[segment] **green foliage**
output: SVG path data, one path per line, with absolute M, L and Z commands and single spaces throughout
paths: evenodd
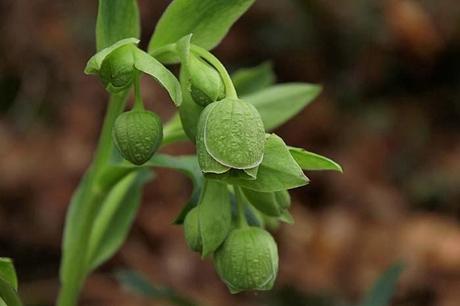
M 136 272 L 128 270 L 117 271 L 116 276 L 117 278 L 122 285 L 128 289 L 133 292 L 149 298 L 155 301 L 162 300 L 167 301 L 170 305 L 181 306 L 199 306 L 188 298 L 180 295 L 173 290 L 169 288 L 155 287 L 146 279 L 143 276 Z
M 136 0 L 99 0 L 99 4 L 96 28 L 96 42 L 97 50 L 101 50 L 110 46 L 120 40 L 126 38 L 134 37 L 139 38 L 140 36 L 140 29 L 139 12 Z
M 22 304 L 17 292 L 18 286 L 17 276 L 12 260 L 9 258 L 0 258 L 0 304 L 4 302 L 4 305 L 13 306 L 21 306 Z
M 174 43 L 184 36 L 193 33 L 192 43 L 209 50 L 213 48 L 221 41 L 235 21 L 253 4 L 255 0 L 234 0 L 230 1 L 224 0 L 174 0 L 165 11 L 158 23 L 156 27 L 148 47 L 149 53 L 154 50 L 169 44 Z M 175 61 L 170 57 L 161 60 L 167 62 Z
M 268 290 L 274 285 L 278 268 L 277 245 L 265 227 L 275 228 L 280 222 L 292 223 L 293 219 L 289 212 L 290 198 L 287 190 L 305 185 L 309 182 L 302 170 L 341 170 L 340 166 L 330 159 L 298 148 L 288 147 L 278 135 L 264 133 L 279 126 L 297 114 L 319 94 L 320 86 L 299 83 L 274 85 L 275 77 L 271 64 L 265 63 L 253 68 L 240 70 L 231 79 L 224 66 L 209 50 L 221 41 L 233 23 L 253 4 L 254 0 L 173 0 L 156 26 L 147 53 L 139 48 L 139 15 L 136 0 L 100 0 L 96 32 L 97 52 L 88 62 L 84 73 L 98 75 L 111 96 L 94 160 L 73 196 L 66 220 L 60 276 L 61 288 L 57 305 L 62 306 L 73 306 L 77 304 L 78 295 L 88 274 L 115 254 L 125 240 L 140 204 L 143 186 L 151 176 L 151 168 L 162 167 L 180 171 L 191 179 L 194 191 L 173 223 L 184 224 L 186 240 L 191 249 L 201 252 L 202 257 L 214 257 L 218 274 L 233 293 L 245 290 Z M 144 108 L 140 92 L 140 77 L 142 73 L 151 77 L 164 87 L 179 111 L 163 128 L 159 118 Z M 184 140 L 186 135 L 197 145 L 197 156 L 173 156 L 155 153 L 160 146 Z M 9 305 L 14 305 L 14 288 L 4 280 L 0 269 L 0 297 Z M 129 91 L 133 86 L 135 94 L 134 110 L 123 113 Z M 179 80 L 163 63 L 181 63 Z M 163 296 L 178 305 L 191 305 L 174 295 Z
M 87 265 L 93 270 L 112 256 L 119 248 L 125 240 L 139 206 L 141 198 L 141 189 L 144 183 L 150 179 L 151 175 L 149 171 L 144 170 L 131 173 L 126 176 L 115 185 L 108 194 L 101 207 L 94 222 L 89 239 L 89 245 L 87 259 Z
M 366 296 L 365 296 L 359 306 L 388 306 L 395 290 L 396 284 L 398 280 L 400 275 L 404 269 L 404 265 L 400 262 L 397 262 L 390 266 L 378 279 L 374 284 Z
M 232 76 L 232 80 L 235 87 L 237 91 L 240 96 L 246 96 L 260 91 L 274 84 L 276 79 L 276 77 L 274 73 L 272 64 L 269 62 L 265 62 L 255 67 L 249 68 L 245 68 L 237 70 Z
M 259 112 L 264 124 L 266 130 L 269 131 L 278 127 L 290 119 L 298 113 L 318 96 L 322 88 L 316 85 L 297 83 L 293 83 L 291 84 L 287 84 L 275 85 L 244 97 L 244 100 L 254 105 Z
M 310 152 L 305 150 L 301 148 L 289 147 L 289 150 L 292 156 L 303 170 L 332 170 L 334 171 L 343 172 L 342 168 L 339 164 L 332 160 L 328 158 L 315 153 Z

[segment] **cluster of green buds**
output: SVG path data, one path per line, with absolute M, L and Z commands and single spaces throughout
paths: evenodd
M 204 179 L 204 186 L 201 191 L 201 195 L 195 206 L 189 210 L 184 220 L 184 230 L 185 238 L 190 249 L 200 253 L 204 257 L 211 255 L 219 276 L 232 293 L 249 290 L 270 290 L 275 282 L 278 269 L 278 258 L 277 245 L 270 233 L 264 229 L 268 222 L 275 221 L 293 222 L 288 210 L 291 200 L 287 189 L 301 186 L 307 184 L 308 180 L 282 140 L 274 134 L 266 134 L 263 121 L 258 111 L 253 105 L 238 97 L 229 76 L 219 61 L 208 52 L 191 44 L 189 38 L 177 43 L 179 56 L 181 54 L 181 85 L 184 99 L 180 109 L 182 124 L 187 134 L 196 145 L 198 163 Z
M 132 110 L 120 114 L 116 119 L 113 126 L 112 133 L 113 143 L 122 157 L 128 161 L 136 165 L 141 165 L 147 162 L 159 148 L 163 138 L 163 127 L 159 116 L 153 112 L 145 110 L 140 91 L 140 77 L 143 72 L 155 77 L 159 73 L 163 74 L 175 81 L 175 77 L 152 57 L 138 48 L 137 47 L 138 40 L 130 38 L 119 41 L 111 46 L 100 51 L 90 59 L 85 70 L 86 74 L 97 74 L 108 91 L 114 94 L 117 94 L 125 92 L 134 85 L 135 102 Z M 172 97 L 174 100 L 178 97 Z
M 266 228 L 272 228 L 280 222 L 293 223 L 289 210 L 291 200 L 288 190 L 305 185 L 309 182 L 297 160 L 304 153 L 296 148 L 288 147 L 278 135 L 266 133 L 263 119 L 254 105 L 238 97 L 232 81 L 223 65 L 208 51 L 192 43 L 189 35 L 174 43 L 160 48 L 156 54 L 148 54 L 138 48 L 136 39 L 124 39 L 101 51 L 91 58 L 85 72 L 99 75 L 107 90 L 115 94 L 125 94 L 134 85 L 135 101 L 133 109 L 118 116 L 113 125 L 113 143 L 123 158 L 136 165 L 141 165 L 149 161 L 162 143 L 163 129 L 160 119 L 155 113 L 145 110 L 140 93 L 140 74 L 145 73 L 152 76 L 166 88 L 179 110 L 183 131 L 196 144 L 197 158 L 193 161 L 199 165 L 198 183 L 199 199 L 190 202 L 182 213 L 185 238 L 191 250 L 201 253 L 202 257 L 212 257 L 218 274 L 232 293 L 248 290 L 267 290 L 272 288 L 278 271 L 278 255 L 276 242 Z M 163 51 L 181 65 L 179 82 L 154 56 L 161 56 Z

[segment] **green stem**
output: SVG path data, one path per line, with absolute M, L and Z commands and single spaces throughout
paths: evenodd
M 142 99 L 140 85 L 140 73 L 138 72 L 136 72 L 134 78 L 134 86 L 135 102 L 133 107 L 133 111 L 134 110 L 142 111 L 145 110 L 144 105 Z
M 212 65 L 219 73 L 225 85 L 226 97 L 231 98 L 238 98 L 237 93 L 234 86 L 230 76 L 224 66 L 217 57 L 216 57 L 211 53 L 205 49 L 198 46 L 191 44 L 191 51 L 202 57 Z
M 61 286 L 58 297 L 57 306 L 73 306 L 77 304 L 78 296 L 88 272 L 87 258 L 86 257 L 88 246 L 88 242 L 94 220 L 100 203 L 104 196 L 104 190 L 101 189 L 100 176 L 104 171 L 112 154 L 113 146 L 111 135 L 113 123 L 124 108 L 128 91 L 121 94 L 111 96 L 107 112 L 104 121 L 95 155 L 91 166 L 85 178 L 85 182 L 78 202 L 74 203 L 77 207 L 72 207 L 69 209 L 68 216 L 73 209 L 79 209 L 80 220 L 72 224 L 73 228 L 65 231 L 72 230 L 72 235 L 65 235 L 63 239 L 73 239 L 70 241 L 64 241 L 63 257 L 61 263 Z M 66 227 L 70 225 L 67 218 Z
M 238 226 L 239 228 L 248 226 L 247 220 L 245 214 L 246 201 L 242 191 L 240 187 L 234 185 L 234 189 L 236 198 L 238 213 Z

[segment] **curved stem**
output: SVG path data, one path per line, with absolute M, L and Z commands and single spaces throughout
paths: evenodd
M 170 44 L 168 44 L 159 48 L 155 49 L 150 52 L 149 52 L 152 57 L 158 57 L 166 53 L 176 53 L 176 44 L 174 43 Z
M 136 72 L 134 78 L 134 86 L 135 102 L 133 108 L 133 110 L 137 110 L 141 111 L 145 109 L 144 106 L 142 99 L 140 85 L 140 73 L 138 72 Z
M 202 57 L 212 65 L 213 65 L 220 75 L 225 85 L 226 97 L 233 98 L 238 98 L 237 93 L 234 86 L 230 76 L 224 66 L 217 57 L 216 57 L 211 53 L 205 49 L 195 45 L 191 45 L 191 51 Z

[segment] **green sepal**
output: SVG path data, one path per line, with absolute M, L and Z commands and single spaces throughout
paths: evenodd
M 220 179 L 228 184 L 232 184 L 249 189 L 262 192 L 272 192 L 290 189 L 306 185 L 309 181 L 297 163 L 291 155 L 284 141 L 278 136 L 274 134 L 268 134 L 265 142 L 264 157 L 262 162 L 259 166 L 256 180 L 246 180 L 232 176 L 212 177 L 214 179 Z
M 222 244 L 231 228 L 231 209 L 229 193 L 225 184 L 215 181 L 206 180 L 198 206 L 199 212 L 198 218 L 199 220 L 199 227 L 202 243 L 202 257 L 206 257 L 212 253 Z

